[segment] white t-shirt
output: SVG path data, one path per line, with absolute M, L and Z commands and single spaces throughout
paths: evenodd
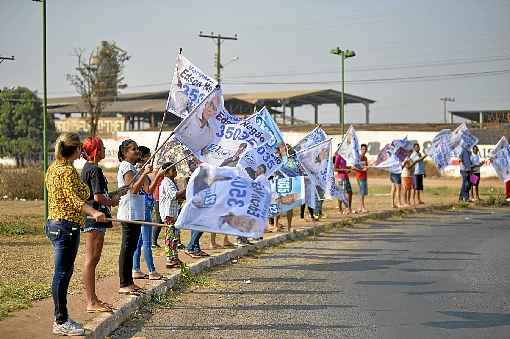
M 117 214 L 117 218 L 123 220 L 145 220 L 145 209 L 144 198 L 143 194 L 134 194 L 129 190 L 127 194 L 122 196 L 120 200 Z M 122 161 L 119 166 L 117 177 L 118 188 L 120 188 L 130 183 L 125 182 L 124 177 L 125 174 L 131 171 L 134 177 L 138 172 L 137 168 L 134 165 L 127 161 Z

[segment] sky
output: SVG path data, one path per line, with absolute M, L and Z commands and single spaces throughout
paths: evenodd
M 48 72 L 48 97 L 57 97 L 77 95 L 65 76 L 76 68 L 75 49 L 82 48 L 90 52 L 103 40 L 114 41 L 132 56 L 124 69 L 128 88 L 122 93 L 166 90 L 169 86 L 178 49 L 183 47 L 183 54 L 196 65 L 211 75 L 215 73 L 214 61 L 215 43 L 211 40 L 198 37 L 199 32 L 238 36 L 238 41 L 225 41 L 222 46 L 222 61 L 225 65 L 222 75 L 224 93 L 306 89 L 340 89 L 340 63 L 338 57 L 329 53 L 333 47 L 355 50 L 356 56 L 345 61 L 345 92 L 375 100 L 371 108 L 371 121 L 379 123 L 402 122 L 440 122 L 444 118 L 441 97 L 455 97 L 455 102 L 447 104 L 450 110 L 510 109 L 510 0 L 435 0 L 423 1 L 409 0 L 337 1 L 329 0 L 187 1 L 153 0 L 149 1 L 109 0 L 72 1 L 68 0 L 47 0 Z M 42 21 L 40 4 L 30 0 L 0 0 L 0 56 L 15 56 L 15 61 L 5 61 L 0 64 L 0 87 L 24 86 L 42 93 Z M 346 105 L 346 123 L 364 122 L 364 105 Z M 338 122 L 338 108 L 332 104 L 319 108 L 320 123 Z M 296 110 L 296 118 L 313 120 L 313 107 L 306 106 Z M 229 63 L 235 56 L 240 59 Z

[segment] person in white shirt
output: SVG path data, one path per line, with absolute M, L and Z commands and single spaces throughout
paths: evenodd
M 480 174 L 480 170 L 483 163 L 480 156 L 478 147 L 475 145 L 472 149 L 471 161 L 472 165 L 472 171 L 470 175 L 471 187 L 471 199 L 476 201 L 480 201 L 479 190 Z

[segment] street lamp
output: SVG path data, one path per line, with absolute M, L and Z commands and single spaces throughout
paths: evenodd
M 340 107 L 341 109 L 340 118 L 341 132 L 343 136 L 345 132 L 344 121 L 344 69 L 344 63 L 345 59 L 352 57 L 353 57 L 357 54 L 354 51 L 350 50 L 342 50 L 338 47 L 335 48 L 330 50 L 330 53 L 336 55 L 340 55 L 341 57 L 341 99 Z
M 44 174 L 45 176 L 48 166 L 48 154 L 47 125 L 47 75 L 46 38 L 46 0 L 31 0 L 37 2 L 41 2 L 42 12 L 42 27 L 43 49 L 42 54 L 43 60 L 43 166 Z M 48 201 L 46 185 L 43 185 L 44 195 L 44 216 L 46 221 L 48 215 Z
M 440 101 L 443 101 L 443 106 L 444 122 L 446 125 L 447 121 L 447 117 L 446 102 L 455 102 L 455 98 L 445 97 L 441 98 L 440 97 Z M 452 122 L 453 124 L 453 121 Z

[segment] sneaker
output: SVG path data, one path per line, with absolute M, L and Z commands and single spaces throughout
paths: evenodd
M 166 263 L 166 268 L 175 268 L 180 266 L 180 261 L 178 259 L 172 258 L 167 258 Z
M 196 252 L 195 250 L 195 254 L 196 254 L 201 257 L 208 257 L 211 255 L 201 250 L 197 250 Z
M 184 249 L 184 253 L 191 257 L 192 258 L 200 258 L 200 255 L 196 252 L 198 251 L 191 251 L 186 249 L 185 251 Z
M 65 323 L 61 324 L 59 324 L 55 322 L 53 324 L 53 334 L 57 335 L 66 336 L 83 336 L 85 335 L 85 331 L 82 326 L 71 319 L 68 319 Z

